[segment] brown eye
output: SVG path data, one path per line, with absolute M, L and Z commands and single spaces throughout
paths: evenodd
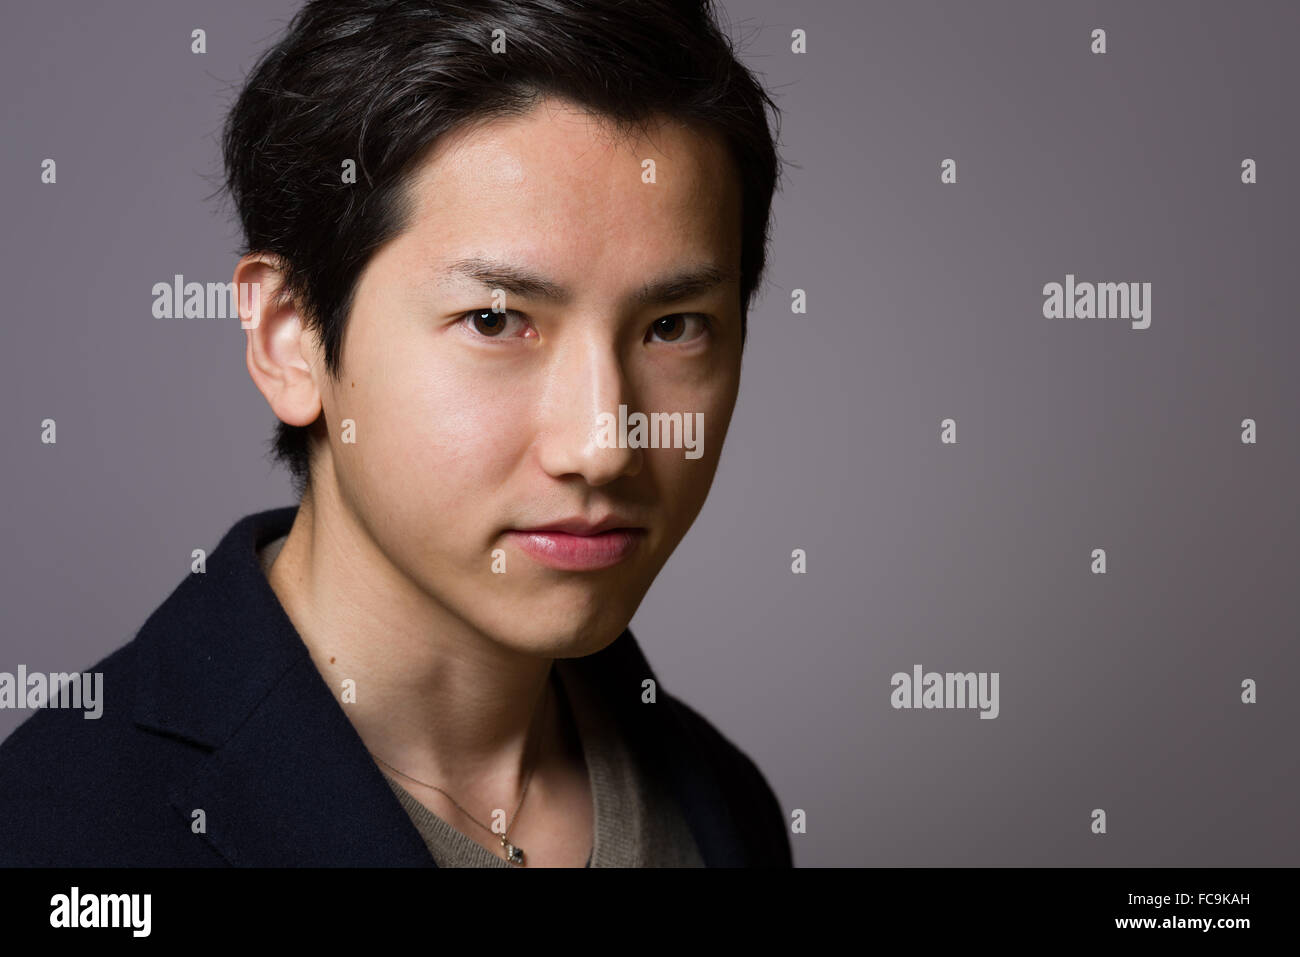
M 475 333 L 487 339 L 495 339 L 506 338 L 502 333 L 510 327 L 511 316 L 518 313 L 512 313 L 510 309 L 504 309 L 501 313 L 489 308 L 482 308 L 466 313 L 461 317 L 461 321 L 468 321 Z
M 680 337 L 685 327 L 684 318 L 680 316 L 670 316 L 659 319 L 653 324 L 653 328 L 657 335 L 665 341 L 673 341 Z
M 502 331 L 506 329 L 508 324 L 508 312 L 496 312 L 490 309 L 482 309 L 470 314 L 475 331 L 486 337 L 498 337 Z
M 685 342 L 690 341 L 704 334 L 705 330 L 709 328 L 706 317 L 690 314 L 678 314 L 661 318 L 653 323 L 650 330 L 657 341 L 670 342 L 680 341 Z M 700 328 L 691 335 L 685 335 L 693 323 Z

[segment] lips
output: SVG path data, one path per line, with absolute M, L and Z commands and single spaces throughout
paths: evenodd
M 628 558 L 645 541 L 646 529 L 637 527 L 620 527 L 600 528 L 601 523 L 587 523 L 580 521 L 566 521 L 545 528 L 508 531 L 506 536 L 523 551 L 542 565 L 558 570 L 573 571 L 592 571 L 614 566 Z
M 525 532 L 562 532 L 574 535 L 588 536 L 615 529 L 634 530 L 638 528 L 636 521 L 614 514 L 610 514 L 594 522 L 578 517 L 568 518 L 521 530 Z

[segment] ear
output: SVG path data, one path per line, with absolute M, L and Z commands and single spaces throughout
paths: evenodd
M 240 290 L 239 305 L 241 324 L 247 335 L 246 361 L 249 374 L 277 417 L 288 425 L 309 427 L 320 415 L 323 408 L 316 376 L 323 373 L 318 337 L 307 326 L 296 305 L 284 291 L 286 276 L 281 259 L 264 253 L 250 253 L 239 260 L 234 273 L 235 289 Z M 247 297 L 242 291 L 247 288 L 252 292 Z

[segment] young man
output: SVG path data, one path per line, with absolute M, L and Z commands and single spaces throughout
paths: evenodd
M 737 394 L 749 302 L 763 273 L 770 204 L 779 171 L 762 89 L 734 58 L 706 3 L 686 0 L 484 0 L 475 4 L 330 0 L 308 4 L 253 73 L 226 122 L 224 159 L 247 243 L 233 280 L 257 290 L 245 318 L 248 372 L 279 420 L 275 450 L 294 473 L 300 506 L 246 517 L 153 615 L 134 641 L 103 661 L 105 714 L 99 722 L 48 709 L 27 722 L 0 749 L 0 864 L 587 866 L 790 866 L 786 816 L 759 769 L 701 716 L 660 687 L 626 624 L 706 500 Z

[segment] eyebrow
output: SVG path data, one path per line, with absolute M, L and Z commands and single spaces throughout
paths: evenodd
M 457 259 L 447 269 L 448 275 L 461 275 L 479 282 L 490 289 L 501 288 L 509 295 L 546 300 L 559 304 L 567 304 L 574 298 L 572 290 L 563 285 L 510 263 L 477 257 Z M 632 301 L 640 305 L 662 305 L 687 299 L 704 293 L 735 278 L 734 273 L 706 263 L 690 267 L 671 275 L 648 282 L 633 294 Z

